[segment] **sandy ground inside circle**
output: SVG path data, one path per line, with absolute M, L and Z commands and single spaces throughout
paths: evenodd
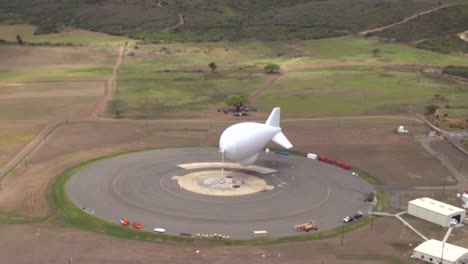
M 216 170 L 205 170 L 197 172 L 189 173 L 180 177 L 177 181 L 180 187 L 186 190 L 200 194 L 218 196 L 233 196 L 246 195 L 265 190 L 267 183 L 262 179 L 245 173 L 233 171 L 226 171 L 222 174 L 220 169 Z

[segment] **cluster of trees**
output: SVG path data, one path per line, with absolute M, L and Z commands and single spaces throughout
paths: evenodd
M 226 103 L 226 105 L 235 107 L 236 108 L 236 112 L 240 112 L 242 107 L 248 102 L 248 100 L 247 96 L 243 95 L 232 95 L 234 96 L 229 96 L 225 103 Z
M 279 73 L 280 69 L 280 66 L 278 64 L 268 63 L 264 68 L 265 72 L 272 74 L 275 73 Z M 215 62 L 212 62 L 208 64 L 208 67 L 212 70 L 210 71 L 215 72 L 218 67 Z
M 280 66 L 277 64 L 270 63 L 268 64 L 264 67 L 264 70 L 268 73 L 272 74 L 275 73 L 279 73 L 280 69 Z

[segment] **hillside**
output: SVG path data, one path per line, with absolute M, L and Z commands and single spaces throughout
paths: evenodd
M 394 39 L 398 41 L 413 41 L 430 38 L 437 36 L 443 36 L 462 32 L 468 29 L 468 4 L 460 5 L 443 8 L 432 13 L 421 16 L 405 23 L 385 30 L 377 34 L 380 37 Z
M 144 39 L 155 42 L 162 41 L 200 41 L 235 40 L 251 38 L 267 40 L 310 39 L 343 35 L 391 23 L 414 13 L 446 4 L 461 2 L 456 0 L 333 0 L 292 0 L 288 1 L 276 0 L 230 0 L 193 0 L 189 1 L 175 0 L 99 0 L 66 1 L 60 0 L 20 0 L 14 1 L 0 0 L 0 21 L 8 23 L 30 23 L 39 27 L 37 33 L 47 33 L 60 31 L 64 27 L 74 27 Z M 179 13 L 184 18 L 184 25 L 168 32 L 160 32 L 179 23 Z

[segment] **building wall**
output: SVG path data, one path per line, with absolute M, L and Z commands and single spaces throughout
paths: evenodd
M 441 264 L 441 258 L 415 251 L 414 250 L 412 257 L 412 258 L 416 258 L 424 261 L 429 263 L 440 264 Z M 443 264 L 456 264 L 452 262 L 445 259 L 444 258 Z
M 425 220 L 445 227 L 449 227 L 450 226 L 450 222 L 453 216 L 460 215 L 461 215 L 460 223 L 461 222 L 463 222 L 465 218 L 465 212 L 454 212 L 452 215 L 448 216 L 441 214 L 436 211 L 435 211 L 428 209 L 409 203 L 408 206 L 408 214 L 418 217 Z
M 449 226 L 450 220 L 451 218 L 431 210 L 408 203 L 408 214 L 421 218 L 425 220 L 445 227 Z

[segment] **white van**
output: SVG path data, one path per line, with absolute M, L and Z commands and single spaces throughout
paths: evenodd
M 163 228 L 161 228 L 157 227 L 152 230 L 155 232 L 160 233 L 164 233 L 167 231 Z

